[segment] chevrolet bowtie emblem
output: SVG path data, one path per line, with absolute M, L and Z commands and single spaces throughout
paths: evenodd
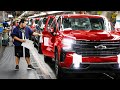
M 99 45 L 97 46 L 93 46 L 97 49 L 106 49 L 107 47 L 103 45 Z

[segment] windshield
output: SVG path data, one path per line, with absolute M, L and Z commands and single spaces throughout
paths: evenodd
M 101 18 L 63 18 L 63 22 L 62 23 L 63 29 L 79 30 L 104 30 L 105 26 L 104 25 L 104 20 Z

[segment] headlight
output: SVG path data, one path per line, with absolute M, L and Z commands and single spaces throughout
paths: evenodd
M 118 60 L 117 58 L 117 61 L 120 69 L 120 54 L 118 55 L 117 56 Z
M 65 37 L 62 41 L 63 46 L 63 50 L 68 51 L 68 50 L 72 50 L 72 45 L 75 44 L 75 40 L 66 38 Z
M 116 58 L 118 58 L 117 61 L 120 65 L 120 54 L 116 56 L 118 57 Z

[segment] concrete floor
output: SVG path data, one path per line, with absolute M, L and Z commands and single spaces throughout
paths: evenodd
M 21 58 L 20 61 L 20 65 L 19 63 L 20 68 L 19 71 L 15 71 L 14 68 L 15 70 L 15 62 L 14 51 L 14 47 L 13 46 L 10 46 L 6 47 L 4 52 L 3 55 L 3 56 L 0 61 L 0 79 L 38 79 L 37 75 L 35 70 L 27 70 L 27 64 L 24 58 Z
M 30 55 L 31 63 L 36 69 L 37 70 L 30 69 L 32 70 L 27 70 L 27 65 L 26 61 L 24 57 L 20 58 L 19 69 L 17 72 L 15 69 L 15 65 L 16 67 L 15 63 L 14 48 L 14 46 L 12 46 L 12 40 L 10 37 L 10 41 L 8 46 L 6 47 L 2 46 L 4 47 L 0 49 L 0 50 L 2 54 L 1 53 L 0 64 L 0 79 L 56 79 L 54 72 L 52 70 L 49 65 L 44 62 L 43 55 L 39 54 L 36 48 L 31 52 L 30 50 Z

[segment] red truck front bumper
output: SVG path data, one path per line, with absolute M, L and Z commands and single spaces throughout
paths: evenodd
M 76 66 L 75 68 L 73 64 L 70 68 L 64 68 L 64 67 L 60 69 L 65 73 L 104 73 L 115 72 L 119 73 L 120 71 L 120 67 L 118 63 L 98 63 L 100 64 L 96 63 L 91 63 L 93 64 L 80 64 L 79 67 L 76 68 Z

